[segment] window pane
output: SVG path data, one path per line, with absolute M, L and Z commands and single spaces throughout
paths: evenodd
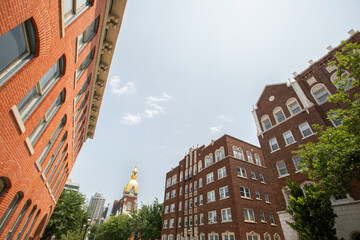
M 96 20 L 92 22 L 90 26 L 88 26 L 88 28 L 86 30 L 84 36 L 85 34 L 84 40 L 85 42 L 88 41 L 95 32 L 96 25 L 97 19 Z
M 64 14 L 65 18 L 66 18 L 73 14 L 73 0 L 63 0 L 64 6 Z
M 15 60 L 24 53 L 26 52 L 26 43 L 24 30 L 22 24 L 21 24 L 11 30 L 0 37 L 0 47 L 1 51 L 0 64 L 0 71 L 1 71 Z
M 17 106 L 19 111 L 22 116 L 27 106 L 31 104 L 30 103 L 38 97 L 40 97 L 37 92 L 36 87 L 33 87 L 29 92 L 21 101 Z M 24 118 L 23 119 L 24 121 Z
M 76 5 L 77 9 L 79 9 L 87 4 L 88 1 L 86 0 L 77 0 L 76 3 L 77 7 Z
M 45 91 L 46 91 L 46 89 L 49 85 L 50 80 L 55 76 L 58 74 L 59 70 L 58 62 L 56 62 L 49 70 L 40 80 L 40 85 L 42 90 Z
M 316 98 L 317 98 L 319 103 L 321 103 L 325 101 L 326 101 L 326 99 L 329 95 L 329 93 L 323 88 L 314 94 Z

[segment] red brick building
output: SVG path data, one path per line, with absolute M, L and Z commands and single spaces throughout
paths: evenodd
M 177 166 L 167 173 L 166 178 L 162 234 L 162 240 L 187 239 L 231 240 L 237 239 L 241 240 L 272 239 L 278 240 L 283 238 L 279 220 L 274 203 L 275 196 L 273 192 L 266 164 L 260 148 L 230 136 L 225 135 L 217 140 L 213 141 L 208 145 L 190 149 L 188 154 L 181 160 Z
M 19 1 L 1 0 L 0 5 L 0 172 L 0 239 L 39 239 L 50 217 L 79 152 L 86 139 L 93 137 L 110 65 L 125 6 L 126 0 L 101 1 L 97 0 L 52 0 L 48 1 L 28 0 Z
M 316 142 L 317 138 L 312 127 L 313 123 L 325 126 L 338 126 L 342 122 L 335 122 L 328 119 L 328 111 L 332 109 L 343 108 L 343 104 L 335 104 L 328 102 L 327 97 L 337 92 L 337 87 L 333 82 L 336 77 L 336 66 L 329 68 L 328 63 L 333 60 L 334 53 L 341 47 L 334 48 L 328 47 L 329 52 L 316 62 L 309 61 L 310 66 L 300 74 L 294 73 L 294 81 L 266 86 L 253 110 L 253 114 L 257 128 L 258 137 L 271 179 L 272 192 L 276 197 L 276 210 L 286 239 L 298 239 L 296 232 L 289 227 L 286 221 L 290 221 L 290 215 L 285 212 L 289 194 L 283 189 L 286 185 L 286 179 L 289 178 L 298 183 L 303 184 L 308 182 L 308 177 L 302 173 L 299 165 L 299 157 L 291 152 L 297 150 L 299 145 L 309 142 Z M 360 186 L 354 184 L 352 192 L 343 196 L 334 196 L 332 200 L 334 209 L 338 216 L 336 225 L 338 237 L 351 240 L 359 239 L 360 233 L 359 229 L 360 223 Z M 347 42 L 360 42 L 360 32 L 349 31 L 350 36 Z M 346 91 L 351 95 L 359 91 L 359 87 L 349 87 Z

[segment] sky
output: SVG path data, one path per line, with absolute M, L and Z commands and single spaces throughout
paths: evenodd
M 176 166 L 192 146 L 208 145 L 211 141 L 228 134 L 258 146 L 256 130 L 251 112 L 266 84 L 285 82 L 292 78 L 293 71 L 300 73 L 309 66 L 309 59 L 316 61 L 327 53 L 326 46 L 335 46 L 348 37 L 347 33 L 350 29 L 359 30 L 360 16 L 360 2 L 356 0 L 301 0 L 140 0 L 128 0 L 113 59 L 96 129 L 94 139 L 88 139 L 82 148 L 69 178 L 81 185 L 80 191 L 89 197 L 97 192 L 103 192 L 111 206 L 114 200 L 121 198 L 124 187 L 128 182 L 136 163 L 138 168 L 139 204 L 151 204 L 156 197 L 163 203 L 166 173 Z

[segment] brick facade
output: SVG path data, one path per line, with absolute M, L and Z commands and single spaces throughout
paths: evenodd
M 38 239 L 42 233 L 49 219 L 72 168 L 78 154 L 83 144 L 89 136 L 87 135 L 93 95 L 98 72 L 97 67 L 101 50 L 103 32 L 108 20 L 103 21 L 111 11 L 110 1 L 93 0 L 73 17 L 72 22 L 64 26 L 62 1 L 45 1 L 31 0 L 15 1 L 5 0 L 0 2 L 0 36 L 4 35 L 17 26 L 30 19 L 35 30 L 36 40 L 36 50 L 32 58 L 26 62 L 9 78 L 0 87 L 0 179 L 7 184 L 3 193 L 0 188 L 0 230 L 0 239 L 9 238 L 12 231 L 12 237 L 20 236 L 27 239 Z M 63 71 L 59 78 L 42 98 L 41 102 L 33 109 L 26 120 L 19 120 L 16 107 L 62 56 L 64 60 Z M 78 54 L 77 39 L 97 17 L 98 21 L 95 33 Z M 50 119 L 46 121 L 46 113 L 63 90 L 65 91 L 63 102 Z M 46 123 L 45 127 L 35 144 L 30 144 L 28 139 L 43 118 Z M 94 56 L 82 73 L 80 78 L 76 79 L 75 73 L 93 48 Z M 18 193 L 21 199 L 11 213 L 7 220 L 4 213 L 11 209 L 11 202 Z M 75 99 L 90 75 L 90 82 L 75 106 Z M 52 137 L 59 124 L 65 115 L 65 123 L 56 137 Z M 45 154 L 43 162 L 37 162 L 46 146 L 51 146 Z M 126 1 L 118 0 L 112 4 L 125 5 Z M 83 105 L 79 115 L 75 115 L 83 101 Z M 67 131 L 67 137 L 61 146 L 62 138 Z M 15 220 L 19 217 L 19 222 L 14 226 Z M 26 209 L 21 218 L 21 209 Z M 54 171 L 53 179 L 48 175 Z M 78 121 L 80 126 L 74 131 Z M 57 155 L 55 149 L 60 146 Z M 64 160 L 60 159 L 62 152 Z M 120 8 L 115 11 L 124 11 Z M 80 120 L 82 112 L 84 117 Z M 27 202 L 29 207 L 25 208 Z

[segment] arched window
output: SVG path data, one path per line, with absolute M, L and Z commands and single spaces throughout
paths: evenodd
M 24 231 L 26 228 L 31 219 L 37 208 L 37 205 L 33 206 L 33 207 L 24 224 L 19 233 L 16 239 L 16 240 L 20 240 L 21 237 L 24 232 Z
M 11 238 L 12 236 L 16 230 L 18 225 L 21 221 L 28 208 L 31 204 L 31 200 L 27 200 L 21 211 L 16 219 L 7 236 L 5 239 L 6 240 L 12 239 Z
M 276 107 L 273 112 L 274 117 L 277 123 L 279 123 L 285 120 L 285 116 L 283 111 L 281 107 Z
M 294 115 L 301 111 L 301 109 L 299 104 L 297 100 L 295 99 L 297 98 L 290 98 L 287 102 L 286 104 L 290 113 L 292 114 L 290 115 Z
M 255 158 L 255 161 L 256 165 L 262 166 L 261 165 L 260 156 L 259 158 L 258 154 L 254 154 Z
M 0 220 L 0 232 L 1 232 L 10 218 L 11 218 L 12 214 L 16 208 L 23 197 L 23 193 L 21 192 L 17 192 L 7 209 L 4 214 Z
M 335 72 L 331 77 L 330 79 L 332 82 L 338 89 L 341 88 L 345 90 L 347 90 L 351 88 L 353 82 L 355 80 L 347 76 L 350 74 L 347 72 L 343 73 L 342 76 L 341 82 L 340 83 L 337 76 L 337 72 Z
M 264 235 L 264 240 L 271 240 L 270 234 L 266 232 Z
M 311 93 L 317 103 L 317 104 L 321 104 L 325 102 L 330 95 L 329 91 L 327 89 L 324 84 L 317 84 L 311 88 Z
M 265 116 L 262 116 L 261 120 L 263 127 L 264 131 L 266 131 L 266 130 L 271 128 L 272 126 L 271 121 L 268 115 L 263 115 Z
M 13 75 L 27 62 L 33 57 L 36 52 L 37 47 L 36 32 L 33 24 L 31 20 L 29 19 L 10 30 L 2 35 L 2 39 L 0 42 L 0 48 L 4 51 L 1 58 L 0 65 L 0 87 Z
M 233 153 L 235 158 L 239 159 L 244 160 L 244 156 L 242 148 L 240 147 L 233 146 Z
M 9 185 L 7 179 L 3 177 L 0 177 L 0 197 L 4 194 L 7 188 L 9 188 Z
M 202 163 L 201 159 L 198 163 L 198 171 L 201 172 L 202 170 Z
M 126 210 L 129 211 L 131 210 L 132 204 L 131 202 L 128 202 L 126 206 Z
M 276 233 L 274 235 L 274 240 L 280 240 L 280 236 Z
M 253 163 L 253 160 L 252 155 L 250 151 L 247 151 L 247 157 L 249 162 Z

